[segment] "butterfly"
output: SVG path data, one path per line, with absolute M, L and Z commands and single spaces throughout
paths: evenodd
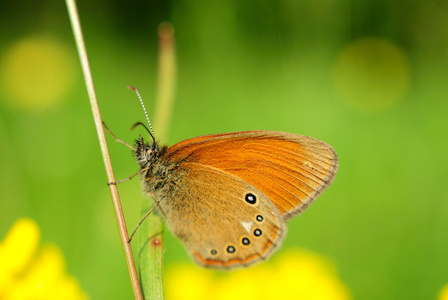
M 142 122 L 135 125 L 144 125 L 153 139 L 147 143 L 141 135 L 132 148 L 135 158 L 140 167 L 140 175 L 143 191 L 156 199 L 159 214 L 163 216 L 174 235 L 180 239 L 199 266 L 228 269 L 249 265 L 266 259 L 280 247 L 285 237 L 287 229 L 286 222 L 304 211 L 332 182 L 338 169 L 338 159 L 335 150 L 327 144 L 319 140 L 301 135 L 274 131 L 247 131 L 207 135 L 184 140 L 170 147 L 165 145 L 161 146 L 155 140 L 151 125 L 147 116 L 151 131 Z M 134 88 L 143 104 L 138 91 Z

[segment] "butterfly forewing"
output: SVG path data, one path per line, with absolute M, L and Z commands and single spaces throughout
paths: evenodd
M 248 183 L 257 188 L 270 199 L 280 212 L 287 219 L 303 211 L 316 197 L 320 195 L 331 182 L 336 174 L 338 166 L 337 156 L 332 147 L 318 140 L 304 136 L 280 132 L 264 131 L 241 132 L 204 136 L 186 140 L 174 145 L 169 149 L 166 159 L 175 163 L 184 162 L 193 162 L 218 169 L 234 176 Z

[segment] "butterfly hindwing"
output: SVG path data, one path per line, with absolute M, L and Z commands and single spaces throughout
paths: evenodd
M 176 186 L 164 192 L 166 196 L 160 201 L 160 208 L 164 214 L 171 216 L 166 220 L 173 233 L 180 238 L 198 263 L 207 267 L 226 268 L 245 266 L 266 258 L 281 244 L 286 232 L 285 220 L 278 210 L 262 192 L 250 184 L 230 174 L 215 168 L 192 162 L 183 162 L 175 172 L 179 172 L 178 180 Z

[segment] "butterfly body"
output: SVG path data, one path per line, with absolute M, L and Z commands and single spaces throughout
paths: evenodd
M 197 137 L 180 142 L 170 147 L 144 142 L 143 137 L 136 141 L 134 154 L 142 171 L 141 179 L 143 188 L 146 193 L 155 195 L 159 202 L 159 213 L 166 218 L 168 225 L 175 235 L 182 241 L 197 263 L 206 267 L 229 268 L 244 266 L 266 259 L 281 245 L 287 230 L 286 221 L 304 210 L 332 182 L 338 167 L 337 156 L 333 148 L 318 140 L 304 136 L 280 132 L 266 131 L 247 131 Z

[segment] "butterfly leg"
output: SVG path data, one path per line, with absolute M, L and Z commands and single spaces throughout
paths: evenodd
M 138 223 L 136 227 L 132 233 L 128 241 L 128 243 L 130 243 L 134 235 L 139 227 L 146 218 L 147 217 L 148 217 L 159 204 L 160 203 L 159 201 L 156 197 L 154 193 L 152 193 L 153 198 L 154 198 L 156 203 L 153 206 L 143 217 Z
M 105 128 L 109 133 L 116 141 L 117 142 L 121 143 L 122 144 L 135 151 L 135 148 L 131 146 L 125 142 L 117 138 L 110 130 L 106 125 L 104 121 L 103 120 L 103 125 Z
M 129 177 L 118 181 L 112 182 L 108 182 L 107 184 L 108 186 L 112 185 L 116 185 L 123 182 L 130 180 L 137 175 L 143 172 L 148 170 L 148 168 L 143 168 L 145 169 L 142 169 L 135 173 Z

